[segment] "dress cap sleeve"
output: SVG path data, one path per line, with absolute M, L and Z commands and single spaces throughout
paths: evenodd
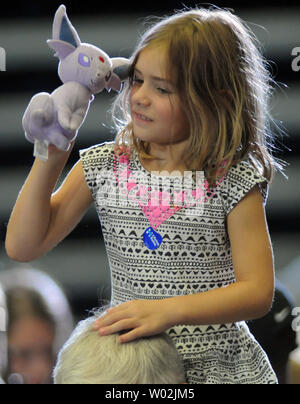
M 241 201 L 254 186 L 258 185 L 260 191 L 262 196 L 264 205 L 266 205 L 267 200 L 268 196 L 268 182 L 266 178 L 261 175 L 255 167 L 251 164 L 249 160 L 244 160 L 236 165 L 232 166 L 228 172 L 221 185 L 221 190 L 224 209 L 227 216 L 233 208 Z

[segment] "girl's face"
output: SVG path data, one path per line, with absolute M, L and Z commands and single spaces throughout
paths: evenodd
M 187 139 L 189 135 L 189 130 L 186 117 L 181 107 L 179 96 L 175 87 L 170 78 L 166 76 L 167 68 L 167 53 L 165 48 L 162 46 L 158 47 L 148 47 L 141 51 L 135 66 L 133 80 L 133 84 L 130 96 L 130 106 L 133 125 L 134 136 L 143 141 L 163 145 L 169 145 L 178 143 Z

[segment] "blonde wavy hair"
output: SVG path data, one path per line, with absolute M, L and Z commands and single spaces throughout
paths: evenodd
M 161 20 L 149 29 L 142 37 L 132 57 L 129 79 L 123 91 L 116 99 L 113 108 L 114 123 L 118 131 L 116 139 L 116 149 L 121 146 L 121 150 L 129 146 L 134 148 L 142 158 L 152 158 L 149 152 L 149 144 L 135 138 L 130 113 L 129 100 L 135 66 L 142 50 L 149 46 L 165 44 L 168 58 L 168 71 L 179 95 L 182 108 L 188 119 L 190 136 L 185 158 L 185 163 L 189 169 L 203 171 L 210 185 L 215 184 L 219 174 L 224 175 L 230 167 L 247 158 L 268 181 L 272 180 L 276 170 L 283 168 L 273 155 L 273 136 L 270 129 L 271 116 L 269 110 L 269 101 L 272 94 L 272 78 L 254 35 L 242 20 L 230 11 L 219 9 L 201 9 L 181 11 L 176 14 Z M 219 170 L 223 165 L 223 171 Z

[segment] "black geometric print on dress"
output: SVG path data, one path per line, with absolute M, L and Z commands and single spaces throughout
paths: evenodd
M 159 249 L 151 251 L 146 248 L 143 242 L 143 234 L 149 223 L 137 203 L 128 200 L 123 207 L 111 198 L 109 193 L 114 189 L 113 163 L 114 159 L 114 145 L 112 141 L 80 151 L 86 181 L 91 190 L 100 220 L 111 272 L 112 299 L 115 304 L 138 299 L 159 299 L 203 292 L 233 284 L 235 280 L 230 243 L 226 227 L 226 217 L 236 204 L 257 184 L 266 203 L 268 189 L 266 181 L 247 160 L 231 168 L 213 198 L 208 200 L 201 216 L 185 215 L 183 209 L 161 224 L 159 230 L 164 240 Z M 245 322 L 238 323 L 200 326 L 178 325 L 168 330 L 184 363 L 187 382 L 194 384 L 242 384 L 259 384 L 276 383 L 276 378 L 264 352 L 251 335 Z M 141 165 L 135 152 L 130 160 L 130 171 L 143 172 L 145 180 L 150 175 Z M 171 179 L 169 192 L 173 192 L 174 185 Z

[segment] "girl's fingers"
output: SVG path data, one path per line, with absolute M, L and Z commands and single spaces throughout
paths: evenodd
M 95 321 L 93 326 L 95 330 L 96 329 L 108 326 L 122 319 L 123 313 L 122 315 L 122 311 L 115 311 L 115 310 L 112 312 L 107 310 L 107 314 L 104 315 L 100 318 Z M 114 309 L 110 309 L 108 310 L 112 310 Z
M 118 342 L 121 343 L 127 343 L 135 340 L 144 335 L 141 333 L 139 328 L 137 328 L 119 336 L 118 338 Z
M 133 320 L 129 319 L 125 319 L 114 323 L 112 325 L 101 327 L 99 329 L 99 334 L 102 335 L 108 335 L 112 334 L 125 330 L 129 330 L 134 328 L 135 326 Z

